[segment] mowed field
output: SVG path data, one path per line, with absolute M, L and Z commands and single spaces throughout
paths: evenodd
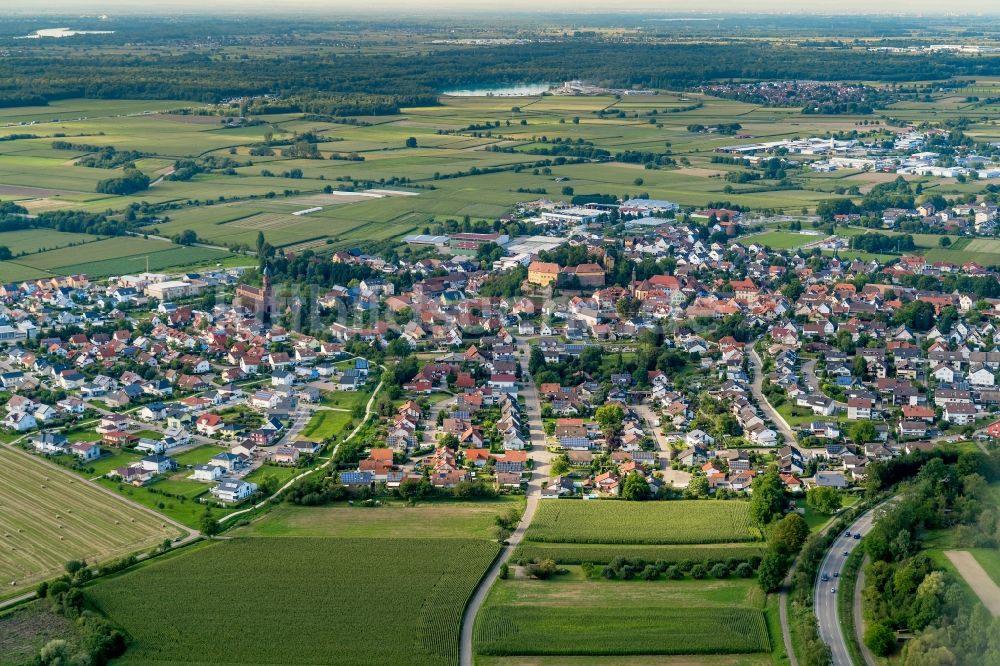
M 132 507 L 123 501 L 90 486 L 75 476 L 57 469 L 51 469 L 29 455 L 3 447 L 0 451 L 0 579 L 3 585 L 3 595 L 23 592 L 40 580 L 59 575 L 68 559 L 105 561 L 129 552 L 146 548 L 178 535 L 179 531 L 148 513 Z
M 37 247 L 56 248 L 18 257 L 8 261 L 0 261 L 0 281 L 14 281 L 39 278 L 54 275 L 87 274 L 91 279 L 145 271 L 147 259 L 150 271 L 200 263 L 210 263 L 230 256 L 228 252 L 200 247 L 185 247 L 162 241 L 137 237 L 120 237 L 93 241 L 94 237 L 83 234 L 63 234 L 39 230 L 0 233 L 0 245 L 7 243 L 7 234 L 28 234 Z M 81 245 L 68 246 L 77 239 L 91 241 Z
M 454 665 L 457 661 L 459 628 L 466 601 L 500 548 L 490 537 L 495 515 L 520 503 L 499 501 L 482 503 L 444 502 L 407 507 L 399 504 L 370 508 L 344 506 L 310 507 L 283 506 L 232 534 L 233 538 L 182 551 L 111 578 L 95 582 L 86 592 L 89 601 L 126 630 L 133 641 L 121 664 L 180 663 L 219 664 L 337 663 Z M 137 594 L 135 590 L 156 590 L 156 594 Z
M 759 532 L 751 526 L 749 503 L 741 501 L 707 501 L 687 500 L 640 503 L 609 500 L 605 501 L 548 501 L 541 504 L 525 536 L 527 542 L 549 542 L 595 544 L 699 544 L 750 541 L 760 538 Z
M 754 580 L 608 581 L 600 578 L 586 579 L 573 570 L 569 575 L 544 581 L 521 578 L 498 580 L 476 621 L 474 637 L 476 652 L 481 655 L 504 656 L 536 656 L 619 657 L 631 655 L 698 655 L 771 653 L 772 642 L 765 612 L 767 599 Z M 600 659 L 586 663 L 611 664 L 615 661 Z

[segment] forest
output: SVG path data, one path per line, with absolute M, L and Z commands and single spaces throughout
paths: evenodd
M 79 98 L 124 99 L 177 99 L 212 102 L 236 96 L 272 94 L 295 98 L 288 105 L 319 113 L 393 112 L 396 99 L 419 103 L 448 88 L 487 83 L 493 84 L 586 79 L 624 88 L 687 89 L 709 82 L 738 79 L 871 80 L 900 83 L 966 76 L 1000 75 L 1000 57 L 969 58 L 942 54 L 922 55 L 871 54 L 857 49 L 796 48 L 766 43 L 735 42 L 724 44 L 615 43 L 598 39 L 572 39 L 563 41 L 473 48 L 462 47 L 390 54 L 336 53 L 317 49 L 290 53 L 252 50 L 230 53 L 195 48 L 176 53 L 138 51 L 126 56 L 98 49 L 88 52 L 33 49 L 15 52 L 0 60 L 0 103 Z

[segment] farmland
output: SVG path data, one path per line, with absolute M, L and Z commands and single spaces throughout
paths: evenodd
M 0 545 L 0 580 L 4 581 L 5 593 L 21 593 L 36 581 L 59 574 L 65 562 L 71 559 L 107 560 L 132 551 L 142 549 L 178 535 L 178 531 L 146 512 L 128 505 L 84 483 L 73 475 L 51 468 L 23 453 L 5 447 L 0 449 L 0 523 L 3 533 Z
M 120 663 L 188 662 L 217 663 L 330 663 L 333 655 L 351 655 L 350 663 L 384 664 L 397 663 L 452 664 L 457 661 L 459 624 L 466 600 L 500 547 L 489 539 L 495 515 L 520 504 L 516 501 L 490 502 L 444 502 L 406 506 L 397 503 L 371 508 L 345 506 L 307 507 L 284 505 L 232 534 L 233 538 L 178 552 L 90 586 L 87 591 L 88 600 L 127 631 L 134 642 Z M 155 599 L 135 594 L 135 589 L 157 589 Z M 275 631 L 275 618 L 281 618 L 281 631 Z M 241 640 L 218 640 L 240 636 Z
M 763 556 L 763 546 L 746 543 L 729 543 L 690 545 L 643 545 L 522 542 L 513 556 L 515 560 L 534 560 L 551 559 L 560 564 L 580 564 L 586 562 L 597 564 L 607 563 L 617 557 L 650 561 L 661 560 L 672 563 L 680 562 L 685 560 L 714 563 L 731 558 L 749 559 L 755 556 Z
M 875 175 L 850 170 L 826 175 L 793 168 L 781 190 L 766 182 L 731 183 L 724 176 L 741 167 L 711 161 L 715 149 L 735 142 L 732 137 L 693 132 L 688 127 L 738 119 L 745 133 L 763 141 L 861 128 L 867 119 L 844 116 L 802 116 L 792 109 L 767 108 L 691 93 L 666 93 L 641 99 L 548 97 L 504 98 L 442 97 L 439 105 L 401 109 L 398 114 L 357 119 L 355 124 L 330 122 L 293 113 L 263 114 L 258 125 L 225 127 L 219 117 L 142 112 L 198 108 L 193 102 L 112 102 L 64 100 L 47 109 L 6 109 L 12 121 L 45 118 L 31 129 L 32 136 L 0 143 L 0 198 L 16 201 L 33 212 L 73 209 L 120 214 L 132 203 L 164 208 L 162 214 L 142 230 L 168 237 L 190 229 L 205 243 L 245 250 L 253 247 L 260 232 L 278 249 L 324 253 L 421 231 L 449 218 L 494 221 L 532 193 L 558 197 L 567 185 L 577 194 L 647 195 L 694 207 L 716 202 L 797 213 L 849 187 L 869 188 Z M 164 245 L 159 251 L 123 246 L 119 255 L 95 246 L 85 262 L 63 256 L 0 264 L 0 280 L 16 280 L 75 271 L 101 276 L 135 270 L 139 262 L 125 263 L 148 253 L 153 270 L 214 261 L 225 254 L 205 248 Z M 147 190 L 123 196 L 97 194 L 94 186 L 110 171 L 73 165 L 85 152 L 52 148 L 57 134 L 91 145 L 143 152 L 136 166 L 155 179 Z M 177 159 L 231 159 L 236 166 L 197 173 L 188 180 L 161 179 Z M 553 145 L 578 143 L 610 153 L 612 160 L 551 163 Z M 654 168 L 612 158 L 627 151 L 661 153 L 666 149 L 675 164 Z M 770 231 L 754 238 L 776 249 L 793 249 L 818 238 Z M 308 131 L 316 144 L 316 159 L 282 155 L 282 150 Z M 969 185 L 913 177 L 929 191 L 952 197 L 967 192 Z M 982 245 L 965 250 L 979 263 L 1000 263 L 999 247 Z M 271 155 L 250 154 L 269 137 L 276 147 Z M 938 111 L 933 104 L 907 112 L 930 119 Z M 16 125 L 0 129 L 0 136 L 24 132 Z M 59 245 L 45 243 L 43 257 Z M 927 247 L 930 255 L 949 251 Z M 305 215 L 291 215 L 312 208 L 320 209 Z M 486 132 L 468 129 L 489 126 Z
M 526 534 L 526 541 L 533 542 L 590 543 L 613 544 L 691 544 L 751 541 L 759 537 L 751 526 L 748 503 L 737 501 L 684 501 L 637 503 L 615 501 L 567 502 L 543 502 Z
M 483 655 L 567 655 L 590 656 L 768 653 L 773 649 L 766 620 L 764 597 L 752 580 L 623 582 L 581 578 L 572 573 L 544 582 L 520 578 L 498 581 L 476 622 L 475 643 L 477 653 Z
M 453 664 L 457 659 L 458 628 L 465 600 L 497 551 L 495 544 L 479 539 L 413 539 L 403 540 L 300 538 L 237 538 L 166 560 L 101 583 L 88 590 L 89 600 L 128 631 L 134 642 L 120 663 L 185 662 L 238 663 L 325 663 L 335 654 L 352 654 L 366 664 L 406 663 Z M 157 589 L 156 595 L 136 595 L 136 589 Z M 255 637 L 248 640 L 219 640 L 220 636 Z M 363 657 L 355 651 L 358 645 L 366 645 Z M 252 575 L 232 575 L 235 567 Z M 406 593 L 402 595 L 399 580 L 406 580 Z M 275 618 L 281 618 L 281 631 L 275 631 Z

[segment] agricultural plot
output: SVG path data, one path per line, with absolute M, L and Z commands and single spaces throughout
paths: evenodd
M 245 663 L 329 663 L 333 655 L 350 655 L 369 664 L 456 664 L 460 619 L 467 599 L 498 550 L 497 544 L 475 539 L 336 539 L 303 537 L 299 538 L 236 538 L 164 560 L 100 583 L 87 590 L 88 599 L 127 631 L 134 641 L 120 664 L 144 664 L 156 662 Z M 252 576 L 231 575 L 236 562 L 241 570 L 254 572 Z M 135 594 L 138 589 L 157 590 L 153 595 Z M 281 631 L 275 631 L 275 618 L 281 618 Z
M 2 534 L 0 545 L 0 577 L 6 590 L 12 594 L 23 592 L 38 580 L 59 575 L 66 560 L 74 559 L 105 561 L 129 552 L 145 548 L 178 535 L 178 531 L 149 514 L 86 484 L 71 474 L 48 467 L 26 454 L 3 447 L 0 451 L 0 523 Z
M 545 655 L 588 656 L 734 654 L 767 653 L 772 652 L 772 639 L 766 621 L 766 598 L 753 580 L 721 580 L 636 581 L 630 582 L 580 578 L 574 570 L 568 576 L 541 581 L 518 577 L 497 581 L 477 619 L 474 634 L 474 648 L 479 655 L 510 656 Z
M 762 557 L 764 553 L 764 546 L 745 543 L 704 544 L 688 546 L 659 545 L 597 544 L 522 542 L 512 558 L 516 560 L 536 560 L 551 559 L 560 564 L 581 564 L 585 562 L 596 564 L 605 564 L 618 557 L 630 559 L 640 559 L 651 562 L 661 560 L 671 563 L 685 561 L 714 563 L 724 562 L 730 558 L 745 560 L 755 557 Z
M 760 610 L 715 608 L 711 609 L 648 607 L 617 607 L 592 606 L 583 608 L 522 607 L 505 609 L 492 607 L 477 620 L 476 640 L 480 654 L 495 655 L 574 655 L 591 656 L 740 653 L 771 652 L 771 647 L 764 613 Z
M 636 503 L 610 500 L 606 501 L 550 501 L 542 503 L 525 537 L 530 542 L 592 543 L 607 544 L 694 544 L 751 541 L 759 538 L 759 533 L 751 525 L 748 502 L 738 501 L 681 501 Z

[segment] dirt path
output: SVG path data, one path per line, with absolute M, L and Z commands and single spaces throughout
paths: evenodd
M 1000 588 L 969 551 L 953 551 L 945 551 L 945 554 L 994 617 L 1000 616 Z

